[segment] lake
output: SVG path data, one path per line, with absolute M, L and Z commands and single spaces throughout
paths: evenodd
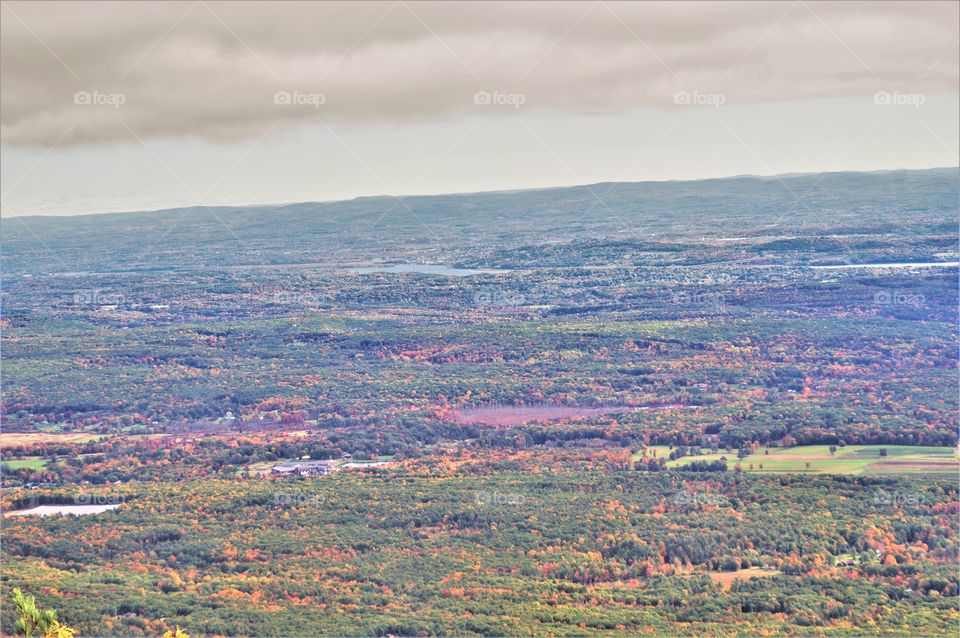
M 955 267 L 960 266 L 960 262 L 895 262 L 891 263 L 846 264 L 838 265 L 822 265 L 810 266 L 810 268 L 817 269 L 840 269 L 863 268 L 921 268 L 944 267 Z
M 440 264 L 393 264 L 391 265 L 356 267 L 350 268 L 349 271 L 359 274 L 384 273 L 415 273 L 435 275 L 460 277 L 484 274 L 501 274 L 511 272 L 507 270 L 487 269 L 469 269 L 455 268 Z
M 20 510 L 16 510 L 4 513 L 4 517 L 15 516 L 38 516 L 43 517 L 55 514 L 85 515 L 96 514 L 115 509 L 121 506 L 119 504 L 104 504 L 100 505 L 41 505 L 28 509 Z

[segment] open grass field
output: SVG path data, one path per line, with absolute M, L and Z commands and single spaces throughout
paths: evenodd
M 762 448 L 742 461 L 743 471 L 759 473 L 800 473 L 920 475 L 960 475 L 960 458 L 953 447 L 878 445 L 850 445 L 836 450 L 835 454 L 830 453 L 829 446 L 818 445 L 789 448 Z M 730 468 L 736 465 L 736 453 L 721 451 L 716 454 L 708 454 L 684 457 L 666 462 L 668 468 L 680 467 L 696 460 L 717 460 L 726 456 Z M 652 446 L 647 449 L 647 454 L 668 457 L 671 450 L 665 446 Z M 881 448 L 887 451 L 887 457 L 880 456 Z
M 41 457 L 28 457 L 28 458 L 5 461 L 2 464 L 7 466 L 12 470 L 27 468 L 37 471 L 43 469 L 46 465 L 48 461 Z
M 45 444 L 66 444 L 83 443 L 100 440 L 108 437 L 108 434 L 77 432 L 42 432 L 16 433 L 0 433 L 0 447 L 4 448 L 9 447 Z M 152 434 L 129 434 L 121 435 L 124 440 L 155 439 L 166 437 L 171 435 L 162 433 Z
M 41 432 L 54 433 L 62 432 L 63 428 L 63 425 L 58 423 L 48 423 L 44 424 L 40 424 L 36 426 L 36 429 Z
M 708 572 L 707 575 L 725 591 L 729 591 L 736 580 L 749 580 L 755 577 L 759 578 L 775 576 L 780 574 L 781 572 L 777 570 L 754 567 L 728 572 Z
M 77 433 L 53 433 L 37 432 L 21 433 L 4 433 L 0 434 L 0 447 L 5 448 L 15 446 L 21 446 L 42 444 L 49 443 L 83 443 L 91 441 L 99 440 L 107 436 L 103 434 Z

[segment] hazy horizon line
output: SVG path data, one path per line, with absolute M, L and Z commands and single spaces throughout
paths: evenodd
M 460 191 L 398 195 L 382 193 L 361 195 L 349 198 L 325 200 L 304 200 L 264 203 L 230 204 L 196 204 L 150 209 L 71 213 L 36 213 L 21 215 L 0 215 L 0 217 L 16 218 L 73 218 L 105 215 L 146 214 L 160 213 L 198 208 L 202 209 L 227 208 L 246 209 L 261 208 L 278 208 L 306 204 L 332 204 L 352 202 L 364 199 L 386 198 L 398 199 L 476 195 L 506 193 L 519 193 L 589 187 L 611 184 L 656 184 L 701 182 L 742 179 L 775 179 L 846 174 L 874 174 L 908 172 L 943 171 L 957 171 L 960 179 L 960 164 L 952 166 L 906 167 L 885 169 L 851 170 L 800 171 L 766 174 L 738 174 L 686 179 L 681 178 L 636 180 L 615 180 L 524 188 L 510 188 L 474 191 Z

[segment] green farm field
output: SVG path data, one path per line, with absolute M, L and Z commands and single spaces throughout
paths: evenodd
M 742 460 L 743 471 L 761 473 L 812 473 L 849 474 L 927 475 L 957 475 L 960 471 L 960 458 L 953 447 L 878 445 L 848 445 L 831 454 L 828 445 L 815 445 L 790 448 L 761 448 L 755 453 Z M 693 461 L 713 461 L 725 456 L 731 468 L 736 465 L 736 452 L 730 453 L 721 451 L 715 454 L 688 456 L 666 462 L 666 467 L 673 468 L 684 466 Z M 646 450 L 649 456 L 655 451 L 658 457 L 668 457 L 671 449 L 666 446 L 652 446 Z M 881 456 L 880 449 L 886 449 L 887 457 Z
M 37 471 L 42 470 L 47 464 L 47 459 L 40 457 L 30 457 L 28 458 L 11 460 L 9 461 L 4 461 L 3 464 L 7 466 L 12 470 L 27 468 Z

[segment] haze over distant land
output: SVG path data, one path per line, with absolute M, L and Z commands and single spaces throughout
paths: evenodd
M 404 201 L 426 203 L 453 201 L 458 206 L 475 199 L 480 201 L 510 195 L 555 198 L 561 199 L 567 194 L 577 193 L 581 196 L 598 189 L 607 194 L 617 189 L 629 190 L 633 196 L 643 197 L 649 194 L 667 192 L 671 190 L 690 188 L 701 192 L 702 196 L 709 196 L 712 186 L 724 187 L 736 183 L 755 185 L 764 182 L 782 183 L 784 197 L 790 197 L 790 188 L 787 182 L 795 179 L 804 180 L 815 187 L 826 180 L 826 184 L 848 183 L 844 178 L 854 179 L 896 175 L 904 177 L 929 175 L 948 180 L 960 171 L 960 167 L 931 167 L 920 169 L 885 169 L 870 171 L 844 171 L 815 173 L 799 172 L 770 175 L 743 174 L 694 179 L 607 182 L 512 189 L 398 195 L 383 193 L 364 195 L 342 200 L 286 201 L 252 204 L 220 205 L 199 203 L 193 206 L 137 210 L 99 211 L 88 213 L 44 214 L 32 215 L 30 217 L 87 217 L 99 215 L 149 215 L 208 208 L 252 214 L 262 210 L 265 214 L 304 209 L 323 211 L 351 210 L 354 204 L 364 204 L 366 209 L 375 210 L 377 202 L 385 201 L 389 204 Z
M 937 250 L 919 251 L 902 237 L 928 225 L 937 236 L 955 231 L 960 184 L 955 168 L 865 173 L 848 172 L 774 177 L 739 177 L 711 180 L 596 184 L 562 188 L 406 197 L 363 197 L 348 201 L 281 204 L 263 207 L 237 206 L 177 208 L 157 211 L 62 217 L 30 217 L 4 226 L 1 266 L 4 273 L 91 272 L 187 268 L 220 269 L 251 265 L 333 267 L 376 261 L 451 264 L 472 268 L 515 268 L 540 263 L 541 249 L 527 255 L 531 246 L 543 245 L 555 250 L 572 236 L 616 244 L 618 249 L 590 255 L 603 263 L 619 263 L 623 245 L 637 245 L 623 255 L 667 242 L 687 251 L 701 243 L 737 238 L 759 242 L 781 238 L 884 234 L 894 252 L 849 255 L 850 245 L 828 241 L 829 246 L 796 246 L 802 260 L 833 260 L 829 263 L 936 260 Z M 562 254 L 544 263 L 578 264 Z M 736 250 L 721 260 L 744 260 Z

